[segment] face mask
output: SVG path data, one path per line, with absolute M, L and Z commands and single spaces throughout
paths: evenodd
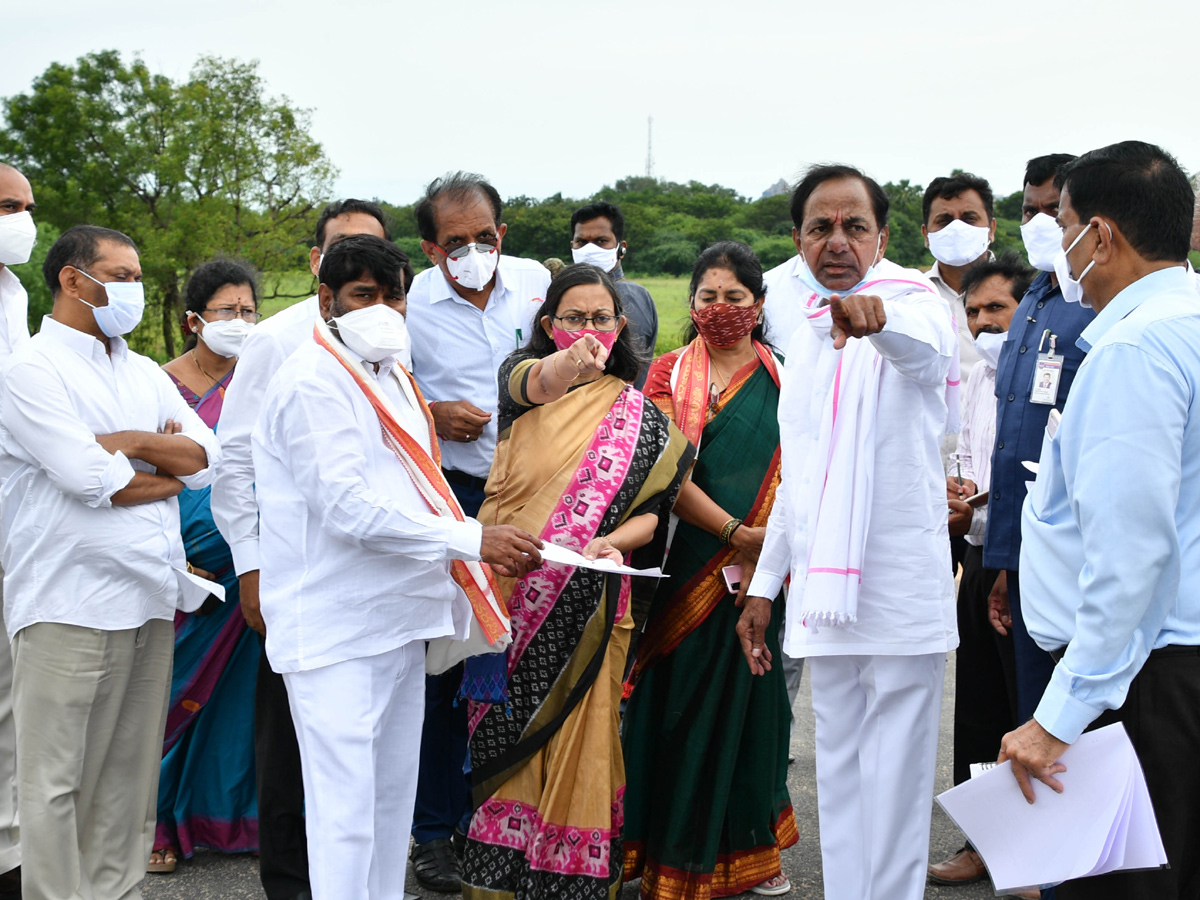
M 97 306 L 79 297 L 79 301 L 92 308 L 95 320 L 102 333 L 109 337 L 117 337 L 128 333 L 134 329 L 142 319 L 145 301 L 143 284 L 139 282 L 102 282 L 80 269 L 81 273 L 104 288 L 108 299 L 108 306 Z
M 803 283 L 814 293 L 827 301 L 834 294 L 844 297 L 854 293 L 873 278 L 876 262 L 881 246 L 881 233 L 877 239 L 877 247 L 870 264 L 860 281 L 852 287 L 847 289 L 833 289 L 826 287 L 819 282 L 809 268 L 806 260 L 801 253 L 802 266 L 800 276 Z
M 468 290 L 481 290 L 492 278 L 496 270 L 500 254 L 495 246 L 476 252 L 476 247 L 485 249 L 486 245 L 471 243 L 466 245 L 470 249 L 464 257 L 456 259 L 447 256 L 446 263 L 451 279 Z
M 981 332 L 975 339 L 975 346 L 981 357 L 990 368 L 996 369 L 1001 350 L 1007 338 L 1007 332 L 999 333 Z
M 759 313 L 757 306 L 739 306 L 717 302 L 702 308 L 698 307 L 691 310 L 691 317 L 702 339 L 707 343 L 718 348 L 730 348 L 752 333 L 758 323 Z
M 409 340 L 405 317 L 397 311 L 383 304 L 375 304 L 368 307 L 352 310 L 331 320 L 336 326 L 338 335 L 346 346 L 368 362 L 377 363 L 389 357 L 398 357 L 403 364 L 408 357 Z
M 611 353 L 620 331 L 602 332 L 591 329 L 582 329 L 575 331 L 565 331 L 557 326 L 553 326 L 553 337 L 555 345 L 558 350 L 567 350 L 578 340 L 585 335 L 592 335 Z
M 1040 271 L 1047 272 L 1055 271 L 1055 258 L 1061 251 L 1062 230 L 1054 218 L 1045 213 L 1038 213 L 1020 227 L 1022 238 L 1030 264 Z
M 36 226 L 28 210 L 17 213 L 0 217 L 0 265 L 20 265 L 28 262 L 36 239 Z
M 252 327 L 249 323 L 240 318 L 226 321 L 205 321 L 198 315 L 200 328 L 196 330 L 199 337 L 216 355 L 228 358 L 238 356 L 242 346 Z
M 945 227 L 938 231 L 927 234 L 931 254 L 941 263 L 950 266 L 963 266 L 976 260 L 986 252 L 989 242 L 989 228 L 984 226 L 973 226 L 959 219 L 955 219 Z
M 1077 278 L 1072 278 L 1068 259 L 1068 255 L 1091 228 L 1090 222 L 1079 234 L 1065 250 L 1060 250 L 1055 259 L 1054 270 L 1059 282 L 1059 286 L 1066 301 L 1079 304 L 1085 308 L 1092 308 L 1092 304 L 1085 298 L 1082 281 L 1095 264 L 1095 259 L 1090 260 L 1088 264 Z M 1111 227 L 1109 231 L 1111 240 Z
M 590 242 L 580 249 L 572 249 L 573 262 L 577 264 L 589 264 L 595 266 L 605 272 L 609 272 L 616 267 L 618 259 L 618 251 L 616 247 L 609 249 L 602 248 Z

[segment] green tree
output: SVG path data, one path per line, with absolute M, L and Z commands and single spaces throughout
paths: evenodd
M 117 50 L 83 56 L 72 66 L 53 63 L 26 92 L 3 100 L 6 127 L 0 137 L 0 154 L 18 166 L 31 181 L 39 203 L 39 219 L 61 229 L 83 222 L 121 229 L 138 243 L 147 291 L 148 316 L 130 338 L 136 348 L 162 358 L 176 354 L 182 286 L 193 268 L 217 255 L 239 256 L 267 273 L 301 267 L 312 214 L 330 191 L 335 171 L 320 145 L 309 137 L 310 112 L 293 107 L 287 99 L 268 97 L 256 63 L 202 56 L 183 84 L 151 72 L 139 57 L 124 65 Z

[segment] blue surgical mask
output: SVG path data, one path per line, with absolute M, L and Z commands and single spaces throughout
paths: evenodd
M 882 233 L 877 237 L 877 246 L 870 265 L 859 282 L 849 289 L 832 289 L 822 285 L 811 271 L 804 256 L 800 254 L 802 266 L 800 277 L 804 284 L 813 292 L 825 300 L 829 300 L 832 294 L 837 294 L 842 297 L 849 296 L 857 291 L 874 277 L 874 272 L 881 245 Z
M 93 309 L 94 318 L 101 331 L 108 337 L 119 337 L 132 331 L 141 321 L 144 311 L 145 300 L 143 283 L 137 282 L 101 282 L 80 268 L 81 273 L 104 288 L 108 299 L 108 306 L 96 306 L 80 297 L 79 300 Z

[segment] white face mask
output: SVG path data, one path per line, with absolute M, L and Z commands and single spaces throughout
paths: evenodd
M 821 284 L 808 266 L 807 261 L 801 252 L 800 259 L 802 265 L 800 276 L 805 285 L 814 293 L 827 300 L 834 294 L 844 297 L 853 294 L 866 283 L 872 279 L 881 247 L 882 233 L 877 237 L 877 246 L 870 265 L 857 284 L 847 289 L 832 289 Z
M 405 317 L 397 311 L 381 302 L 368 307 L 352 310 L 330 321 L 336 324 L 337 334 L 345 345 L 368 362 L 377 363 L 389 357 L 395 357 L 407 368 L 409 364 L 409 339 Z
M 940 263 L 950 266 L 962 266 L 973 262 L 985 253 L 990 242 L 989 227 L 983 226 L 972 226 L 960 219 L 955 219 L 939 231 L 929 232 L 927 236 L 931 253 Z
M 20 265 L 28 262 L 36 239 L 36 226 L 28 210 L 17 213 L 0 217 L 0 265 Z
M 1054 259 L 1061 251 L 1062 229 L 1054 218 L 1045 213 L 1038 213 L 1020 227 L 1023 242 L 1031 265 L 1043 272 L 1055 271 Z
M 1091 228 L 1090 222 L 1077 236 L 1065 250 L 1060 250 L 1054 260 L 1054 270 L 1059 282 L 1059 286 L 1066 302 L 1078 303 L 1085 308 L 1092 308 L 1091 302 L 1085 298 L 1082 281 L 1095 264 L 1095 258 L 1091 259 L 1088 264 L 1076 279 L 1072 277 L 1067 256 Z M 1109 230 L 1111 240 L 1111 227 Z
M 572 249 L 573 262 L 577 264 L 590 264 L 599 268 L 606 273 L 611 271 L 616 267 L 618 260 L 618 249 L 614 247 L 609 249 L 602 248 L 592 242 L 581 248 Z
M 140 282 L 101 282 L 80 268 L 80 273 L 104 287 L 108 300 L 108 306 L 97 306 L 79 297 L 79 301 L 92 308 L 95 320 L 102 333 L 109 337 L 116 337 L 129 333 L 140 323 L 144 312 L 144 285 Z
M 975 346 L 981 357 L 990 368 L 996 369 L 1001 350 L 1007 338 L 1007 332 L 999 333 L 982 332 L 974 338 Z
M 459 259 L 447 257 L 446 262 L 451 279 L 468 290 L 480 290 L 490 282 L 496 270 L 500 254 L 497 247 L 473 243 L 468 243 L 469 252 Z
M 252 328 L 251 324 L 240 318 L 226 321 L 207 321 L 197 315 L 197 323 L 200 327 L 195 329 L 199 337 L 216 355 L 228 358 L 239 356 L 242 345 Z

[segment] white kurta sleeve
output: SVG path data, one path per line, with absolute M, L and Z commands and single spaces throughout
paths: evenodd
M 903 375 L 920 383 L 932 386 L 944 386 L 946 381 L 957 344 L 957 338 L 952 321 L 941 298 L 931 292 L 907 296 L 900 300 L 885 300 L 884 305 L 887 321 L 882 332 L 869 336 L 876 350 Z

